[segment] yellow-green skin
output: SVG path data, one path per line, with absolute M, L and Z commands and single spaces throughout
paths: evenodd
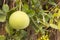
M 25 12 L 19 11 L 17 11 L 12 14 L 11 15 L 9 19 L 9 23 L 12 28 L 17 29 L 26 29 L 24 28 L 28 27 L 30 21 L 28 16 Z

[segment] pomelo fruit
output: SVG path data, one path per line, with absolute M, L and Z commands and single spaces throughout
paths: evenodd
M 26 29 L 24 28 L 28 27 L 30 21 L 29 17 L 25 12 L 21 11 L 17 11 L 13 13 L 12 13 L 9 19 L 9 23 L 12 28 L 17 29 Z

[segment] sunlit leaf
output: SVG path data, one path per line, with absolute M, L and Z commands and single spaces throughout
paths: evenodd
M 53 23 L 53 19 L 50 19 L 49 23 L 52 24 Z
M 43 16 L 43 22 L 47 22 L 45 20 L 45 16 Z
M 50 28 L 51 27 L 55 29 L 58 29 L 57 25 L 53 24 L 50 24 Z
M 58 15 L 60 18 L 60 10 L 59 8 Z
M 53 18 L 58 16 L 57 12 L 56 14 L 55 12 L 53 15 Z
M 58 28 L 60 31 L 60 21 L 58 21 Z

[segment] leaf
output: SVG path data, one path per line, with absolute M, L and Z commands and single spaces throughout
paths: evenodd
M 0 13 L 0 22 L 5 22 L 6 20 L 6 16 L 5 15 L 1 15 Z
M 21 40 L 27 37 L 27 32 L 24 30 L 19 30 L 19 32 L 18 30 L 16 34 L 15 32 L 14 39 L 19 40 Z
M 55 12 L 53 15 L 53 18 L 58 16 L 57 12 L 56 14 Z
M 57 25 L 53 24 L 50 24 L 50 27 L 57 29 L 58 29 Z
M 28 4 L 24 4 L 22 8 L 23 11 L 26 12 L 30 9 L 29 8 Z
M 34 27 L 33 28 L 35 32 L 35 34 L 39 34 L 37 33 L 41 30 L 39 30 Z
M 42 25 L 41 24 L 39 29 L 42 35 L 46 34 L 45 33 L 45 28 L 44 30 Z
M 49 12 L 47 15 L 45 12 L 45 14 L 48 18 L 52 18 L 52 13 Z
M 48 3 L 52 5 L 57 6 L 57 4 L 53 1 L 55 0 L 49 0 L 49 2 Z
M 49 21 L 49 17 L 47 16 L 45 16 L 46 23 L 47 22 Z
M 12 10 L 11 8 L 7 14 L 7 20 L 9 20 L 10 15 L 14 12 L 18 10 L 15 10 L 19 7 L 17 6 L 15 7 L 12 8 Z
M 9 6 L 7 4 L 3 4 L 2 10 L 6 13 L 9 11 Z
M 4 14 L 4 13 L 1 9 L 0 11 L 0 22 L 5 22 L 6 20 L 6 14 Z
M 35 15 L 35 11 L 31 9 L 32 10 L 28 10 L 27 13 L 29 16 L 29 17 L 33 17 Z
M 26 37 L 27 36 L 27 32 L 24 30 L 20 30 L 21 34 L 20 32 L 20 37 L 22 34 L 22 37 Z
M 37 0 L 32 0 L 32 3 L 35 4 L 37 3 Z
M 20 36 L 19 36 L 16 34 L 13 36 L 14 40 L 21 40 Z
M 60 21 L 58 21 L 58 28 L 60 31 Z
M 53 23 L 53 19 L 50 19 L 49 23 L 52 24 Z
M 47 22 L 45 20 L 45 16 L 43 14 L 43 22 Z
M 57 6 L 57 4 L 53 2 L 47 2 L 52 5 Z
M 18 5 L 20 1 L 21 0 L 15 0 L 16 4 Z
M 14 32 L 12 28 L 10 27 L 9 23 L 6 23 L 5 29 L 7 34 L 10 35 L 12 35 Z
M 0 9 L 0 14 L 4 14 L 5 13 L 1 10 Z
M 60 18 L 60 10 L 59 8 L 58 15 Z
M 0 35 L 0 40 L 5 40 L 5 36 L 4 35 Z
M 8 27 L 9 27 L 8 24 L 6 24 L 5 28 L 6 34 L 7 32 L 10 36 L 10 31 Z
M 40 23 L 40 21 L 38 17 L 37 19 L 37 23 Z

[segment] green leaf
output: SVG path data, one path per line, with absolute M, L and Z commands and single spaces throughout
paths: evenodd
M 58 26 L 59 31 L 60 29 L 60 21 L 57 22 Z
M 14 39 L 19 40 L 25 39 L 27 36 L 27 32 L 24 30 L 15 31 L 18 33 L 15 33 L 14 38 Z
M 25 40 L 25 38 L 26 38 L 28 33 L 24 30 L 21 30 L 21 35 L 20 33 L 21 40 L 23 40 L 21 39 Z
M 22 11 L 26 12 L 30 9 L 29 8 L 28 4 L 24 4 L 22 8 Z
M 47 22 L 49 21 L 49 17 L 47 16 L 45 16 L 46 23 Z
M 5 40 L 5 36 L 4 35 L 0 35 L 0 40 Z
M 10 27 L 9 23 L 6 23 L 5 29 L 7 34 L 10 35 L 12 35 L 14 33 L 13 28 Z
M 57 6 L 57 4 L 53 1 L 55 0 L 49 0 L 49 2 L 48 3 L 52 5 Z
M 35 4 L 37 3 L 37 0 L 32 0 L 32 3 Z
M 5 22 L 6 20 L 6 16 L 1 14 L 0 15 L 0 22 Z
M 10 36 L 10 31 L 8 27 L 9 27 L 7 23 L 6 24 L 5 28 L 6 34 L 7 32 Z
M 7 4 L 3 4 L 2 10 L 6 13 L 9 11 L 9 6 Z
M 50 24 L 50 27 L 57 29 L 58 29 L 57 25 L 53 24 Z
M 18 5 L 20 1 L 21 0 L 15 0 L 16 4 Z
M 36 28 L 34 26 L 33 28 L 35 32 L 35 34 L 38 34 L 39 31 L 41 31 Z
M 4 14 L 5 13 L 1 10 L 0 9 L 0 14 Z
M 14 38 L 16 40 L 21 40 L 20 36 L 15 35 Z
M 43 22 L 46 22 L 45 17 L 43 14 Z
M 33 10 L 28 10 L 27 12 L 29 16 L 29 17 L 33 17 L 35 15 L 35 11 Z
M 4 13 L 1 9 L 0 11 L 0 22 L 5 22 L 6 20 L 6 14 L 4 14 Z
M 41 25 L 40 24 L 39 29 L 41 33 L 41 34 L 45 34 L 45 31 L 47 30 L 43 29 L 43 25 Z

